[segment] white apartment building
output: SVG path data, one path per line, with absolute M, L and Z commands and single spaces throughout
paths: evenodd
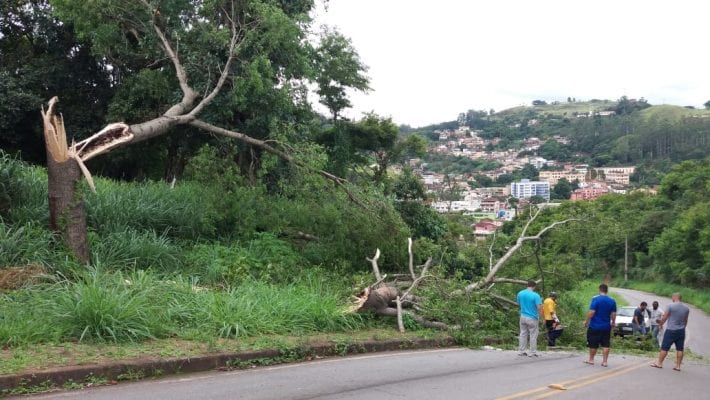
M 511 183 L 511 196 L 520 199 L 528 199 L 534 196 L 539 196 L 548 201 L 550 200 L 550 183 L 546 181 L 531 181 L 528 179 L 523 179 L 519 182 L 515 182 Z

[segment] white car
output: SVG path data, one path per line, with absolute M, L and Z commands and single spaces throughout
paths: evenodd
M 623 336 L 627 334 L 632 334 L 633 330 L 632 328 L 632 324 L 634 312 L 637 307 L 629 306 L 618 308 L 615 320 L 616 330 L 614 333 L 618 335 Z M 644 322 L 646 326 L 647 331 L 651 330 L 650 329 L 650 320 L 647 312 L 644 312 Z

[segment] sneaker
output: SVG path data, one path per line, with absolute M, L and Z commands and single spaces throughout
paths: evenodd
M 528 356 L 532 358 L 533 357 L 538 357 L 540 356 L 536 353 L 532 353 L 528 355 Z
M 529 355 L 525 352 L 522 352 L 517 354 L 520 356 L 527 356 Z

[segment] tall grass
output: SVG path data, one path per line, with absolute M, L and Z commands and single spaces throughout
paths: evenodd
M 259 234 L 253 239 L 242 244 L 238 243 L 224 244 L 199 244 L 194 246 L 186 256 L 188 269 L 194 274 L 200 276 L 202 281 L 209 284 L 230 285 L 237 285 L 246 280 L 258 280 L 274 282 L 286 282 L 293 279 L 293 275 L 301 270 L 306 263 L 304 259 L 287 243 L 270 234 Z
M 193 280 L 181 278 L 171 280 L 161 279 L 151 271 L 140 271 L 129 273 L 109 272 L 99 267 L 79 271 L 70 279 L 0 295 L 0 345 L 14 345 L 65 340 L 109 342 L 135 341 L 176 336 L 186 338 L 246 337 L 264 334 L 297 334 L 316 331 L 346 331 L 361 328 L 365 323 L 361 316 L 345 312 L 343 308 L 348 289 L 337 280 L 333 281 L 320 271 L 311 271 L 289 285 L 275 285 L 257 281 L 246 282 L 239 286 L 221 290 L 197 287 Z
M 46 263 L 53 256 L 50 252 L 49 248 L 49 244 L 53 242 L 53 235 L 47 230 L 39 226 L 35 223 L 27 223 L 23 225 L 12 225 L 3 223 L 0 219 L 0 268 L 10 266 L 16 266 L 25 265 L 31 263 Z
M 141 230 L 152 230 L 165 233 L 170 236 L 195 240 L 201 237 L 208 238 L 214 237 L 216 233 L 214 225 L 215 213 L 210 204 L 205 201 L 207 188 L 191 183 L 182 183 L 171 189 L 169 185 L 163 182 L 131 183 L 100 179 L 97 182 L 97 193 L 87 193 L 89 224 L 101 234 L 105 234 L 128 229 Z
M 32 222 L 43 224 L 48 221 L 47 173 L 43 168 L 30 166 L 0 151 L 0 216 L 9 222 L 24 224 Z
M 100 237 L 96 234 L 91 234 L 91 244 L 93 263 L 120 269 L 146 269 L 151 268 L 164 271 L 181 271 L 183 264 L 183 250 L 164 234 L 160 236 L 153 230 L 141 232 L 128 227 L 127 229 L 108 233 Z

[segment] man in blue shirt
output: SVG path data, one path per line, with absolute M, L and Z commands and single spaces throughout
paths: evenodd
M 608 367 L 608 358 L 610 347 L 611 332 L 615 325 L 615 320 L 617 308 L 615 300 L 608 296 L 608 286 L 602 283 L 599 287 L 599 295 L 594 297 L 591 302 L 589 311 L 584 322 L 584 326 L 588 327 L 587 334 L 587 342 L 589 349 L 589 360 L 584 362 L 590 365 L 594 365 L 594 358 L 597 352 L 597 350 L 601 345 L 603 352 L 603 360 L 601 366 Z
M 517 295 L 517 300 L 520 310 L 520 318 L 519 355 L 524 356 L 537 357 L 536 348 L 537 350 L 537 339 L 539 331 L 539 320 L 543 313 L 542 302 L 541 296 L 535 292 L 536 282 L 532 281 L 528 281 L 527 288 L 521 291 Z M 528 341 L 530 351 L 529 355 L 526 351 L 528 347 Z

